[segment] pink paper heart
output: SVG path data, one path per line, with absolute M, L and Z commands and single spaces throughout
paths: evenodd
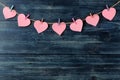
M 100 18 L 99 19 L 99 15 L 95 14 L 93 15 L 91 17 L 91 15 L 87 17 L 86 18 L 86 22 L 91 25 L 93 26 L 97 26 L 98 23 Z
M 5 19 L 7 19 L 15 17 L 17 13 L 15 10 L 11 10 L 10 8 L 6 6 L 6 7 L 3 8 L 3 14 Z
M 48 27 L 48 26 L 47 22 L 43 22 L 38 20 L 34 22 L 34 26 L 38 33 L 41 33 L 45 31 Z
M 59 35 L 63 35 L 61 34 L 65 31 L 66 27 L 66 24 L 63 22 L 62 21 L 59 25 L 59 23 L 55 23 L 52 25 L 52 29 Z
M 115 18 L 116 13 L 116 9 L 114 8 L 110 8 L 108 9 L 104 9 L 102 12 L 103 17 L 109 20 L 109 21 L 113 20 L 114 16 Z
M 18 26 L 20 27 L 24 27 L 29 26 L 31 22 L 29 18 L 28 18 L 23 14 L 19 14 L 18 17 Z
M 83 25 L 83 21 L 81 19 L 77 19 L 75 22 L 71 23 L 70 28 L 72 31 L 81 32 L 82 30 Z

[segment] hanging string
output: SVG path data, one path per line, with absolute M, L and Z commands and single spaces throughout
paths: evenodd
M 117 1 L 119 2 L 117 2 L 110 7 L 114 7 L 118 5 L 119 3 L 120 5 L 120 0 Z M 6 7 L 6 5 L 0 1 L 0 5 L 3 5 L 1 6 Z M 66 22 L 66 24 L 71 24 L 73 22 Z M 102 13 L 102 11 L 99 12 L 95 14 L 99 14 L 98 15 Z M 53 24 L 53 22 L 48 22 L 48 24 Z M 31 19 L 29 20 L 34 21 L 35 21 L 37 20 Z M 18 11 L 17 14 L 18 15 L 19 15 Z M 82 20 L 85 21 L 85 19 Z
M 117 6 L 120 2 L 120 0 L 112 6 L 110 7 L 114 7 Z

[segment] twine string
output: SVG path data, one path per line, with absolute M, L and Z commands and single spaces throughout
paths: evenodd
M 112 7 L 114 7 L 118 5 L 119 3 L 120 5 L 120 0 L 118 0 L 116 3 L 111 6 Z M 1 6 L 6 7 L 6 5 L 0 1 L 0 5 L 3 5 Z M 66 22 L 66 24 L 71 24 L 73 22 Z M 102 13 L 102 11 L 99 12 L 95 14 L 99 14 L 98 15 Z M 29 19 L 32 21 L 37 21 L 34 19 Z M 53 22 L 48 22 L 48 24 L 53 24 Z M 17 14 L 18 15 L 19 15 L 18 11 Z M 85 19 L 82 20 L 85 21 Z

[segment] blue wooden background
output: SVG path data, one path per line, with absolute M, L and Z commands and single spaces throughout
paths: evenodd
M 62 36 L 58 36 L 51 28 L 51 27 L 43 33 L 41 34 L 37 34 L 32 23 L 29 27 L 25 28 L 18 28 L 16 18 L 8 20 L 4 20 L 4 18 L 2 12 L 3 7 L 1 5 L 0 8 L 0 80 L 120 80 L 120 5 L 116 6 L 118 7 L 114 7 L 117 9 L 117 14 L 113 21 L 109 22 L 103 18 L 101 18 L 100 22 L 96 28 L 93 27 L 87 24 L 84 25 L 83 33 L 79 33 L 73 32 L 69 29 L 69 25 L 68 24 L 67 29 Z M 30 17 L 35 19 L 39 19 L 44 18 L 46 21 L 51 22 L 56 22 L 58 18 L 61 18 L 63 22 L 64 21 L 72 21 L 71 19 L 72 17 L 79 18 L 85 18 L 90 12 L 93 13 L 99 12 L 99 11 L 104 9 L 107 3 L 110 6 L 114 4 L 118 0 L 61 0 L 0 0 L 2 2 L 9 6 L 14 5 L 15 5 L 15 9 L 20 13 L 30 14 L 31 16 Z

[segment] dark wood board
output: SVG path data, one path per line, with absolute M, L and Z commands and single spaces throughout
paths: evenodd
M 39 34 L 38 34 L 34 28 L 32 23 L 29 27 L 23 28 L 19 28 L 17 25 L 17 16 L 13 19 L 5 20 L 3 16 L 2 11 L 3 7 L 1 5 L 0 8 L 0 63 L 0 80 L 120 80 L 120 5 L 119 5 L 115 7 L 117 10 L 117 14 L 113 21 L 108 21 L 101 16 L 100 22 L 97 27 L 94 27 L 89 25 L 85 23 L 84 25 L 83 32 L 79 33 L 74 32 L 69 29 L 69 25 L 67 25 L 67 28 L 62 36 L 58 36 L 52 29 L 50 24 L 50 28 L 43 33 Z M 106 3 L 110 6 L 117 2 L 117 0 L 0 0 L 0 1 L 4 3 L 8 6 L 15 5 L 15 8 L 19 13 L 30 14 L 30 18 L 35 19 L 39 19 L 43 18 L 48 22 L 57 22 L 58 17 L 59 19 L 60 17 L 62 21 L 68 22 L 66 21 L 72 21 L 72 17 L 79 18 L 85 18 L 90 12 L 92 13 L 96 13 L 106 8 Z

